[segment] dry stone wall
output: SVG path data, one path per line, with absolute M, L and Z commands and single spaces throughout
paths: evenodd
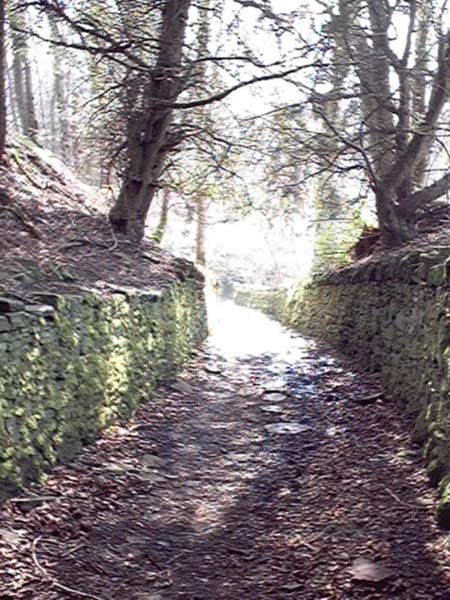
M 188 274 L 163 291 L 143 292 L 133 289 L 115 289 L 107 297 L 91 292 L 75 295 L 34 294 L 25 303 L 8 297 L 0 298 L 0 499 L 7 497 L 14 489 L 40 477 L 56 463 L 72 458 L 83 445 L 95 439 L 100 431 L 119 419 L 128 417 L 141 402 L 149 400 L 157 381 L 168 376 L 180 366 L 193 349 L 206 335 L 206 313 L 201 280 Z
M 287 311 L 289 324 L 304 333 L 324 338 L 357 359 L 371 371 L 380 372 L 385 389 L 404 401 L 406 409 L 416 416 L 416 435 L 423 443 L 424 453 L 430 478 L 439 487 L 441 500 L 438 509 L 438 518 L 442 525 L 450 529 L 450 246 L 426 251 L 415 251 L 358 264 L 339 271 L 316 277 L 308 286 L 297 289 L 289 303 Z

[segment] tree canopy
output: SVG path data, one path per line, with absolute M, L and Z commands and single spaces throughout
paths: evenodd
M 49 147 L 78 169 L 100 173 L 100 182 L 110 182 L 116 191 L 110 214 L 111 226 L 134 242 L 141 241 L 153 199 L 166 180 L 181 183 L 180 173 L 208 172 L 209 179 L 231 178 L 241 197 L 248 182 L 258 183 L 266 210 L 302 210 L 311 187 L 316 198 L 314 205 L 319 220 L 334 220 L 357 211 L 361 199 L 374 205 L 382 241 L 393 247 L 415 236 L 418 219 L 449 191 L 448 104 L 450 85 L 450 50 L 449 13 L 445 0 L 347 0 L 277 3 L 242 0 L 163 0 L 90 1 L 12 0 L 7 3 L 8 41 L 5 47 L 8 116 L 11 126 Z M 36 48 L 47 48 L 53 64 L 47 81 L 36 81 L 31 53 Z M 246 197 L 255 204 L 255 192 Z

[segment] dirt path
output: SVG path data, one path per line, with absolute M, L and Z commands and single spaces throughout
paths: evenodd
M 229 316 L 216 323 L 215 338 L 199 354 L 175 384 L 160 388 L 156 398 L 125 426 L 116 428 L 69 465 L 56 468 L 46 485 L 27 492 L 48 498 L 34 501 L 10 501 L 2 508 L 0 528 L 0 599 L 48 600 L 80 597 L 118 600 L 315 599 L 450 599 L 450 562 L 444 535 L 434 524 L 433 493 L 428 486 L 417 447 L 410 440 L 411 425 L 395 402 L 379 396 L 376 381 L 356 375 L 329 355 L 252 312 L 228 306 Z M 355 559 L 372 560 L 382 581 L 377 584 L 357 581 L 348 570 Z M 300 432 L 286 434 L 270 433 L 265 426 L 282 422 L 295 423 Z

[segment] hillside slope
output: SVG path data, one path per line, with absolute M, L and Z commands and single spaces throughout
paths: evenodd
M 92 288 L 105 293 L 114 286 L 133 286 L 143 288 L 160 288 L 173 279 L 180 267 L 179 261 L 150 242 L 146 242 L 137 249 L 126 240 L 114 234 L 107 220 L 107 202 L 98 191 L 80 182 L 70 170 L 48 152 L 22 140 L 15 140 L 8 145 L 6 161 L 0 168 L 0 293 L 14 294 L 20 297 L 36 290 L 67 292 L 78 289 Z

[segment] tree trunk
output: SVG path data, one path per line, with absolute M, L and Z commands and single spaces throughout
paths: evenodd
M 5 76 L 6 65 L 5 56 L 5 0 L 0 0 L 0 160 L 3 158 L 6 140 L 6 99 Z
M 381 239 L 384 246 L 389 248 L 393 247 L 397 247 L 414 237 L 415 231 L 415 221 L 414 217 L 409 217 L 401 213 L 398 205 L 393 201 L 394 193 L 386 189 L 382 188 L 377 190 L 375 195 L 376 205 L 376 209 L 379 225 Z
M 207 63 L 202 60 L 208 55 L 208 46 L 210 35 L 209 12 L 211 4 L 211 0 L 202 0 L 199 4 L 200 14 L 200 19 L 197 40 L 198 38 L 197 58 L 199 62 L 197 68 L 195 75 L 196 79 L 194 91 L 204 85 L 207 77 Z M 206 225 L 207 227 L 206 216 L 207 207 L 206 200 L 206 191 L 205 186 L 201 185 L 197 188 L 195 209 L 196 215 L 195 262 L 203 267 L 206 265 L 205 239 Z M 203 125 L 207 123 L 205 106 L 199 109 L 199 123 Z
M 12 126 L 15 131 L 19 131 L 20 129 L 19 119 L 17 113 L 16 100 L 15 102 L 13 77 L 11 68 L 7 68 L 7 63 L 5 62 L 6 75 L 7 79 L 7 105 L 9 109 L 11 118 Z
M 206 263 L 205 250 L 205 239 L 206 217 L 206 209 L 205 196 L 200 192 L 197 197 L 196 208 L 196 227 L 195 250 L 195 259 L 196 263 L 204 267 Z
M 34 103 L 31 68 L 25 31 L 26 27 L 26 22 L 23 14 L 13 8 L 9 13 L 9 21 L 11 25 L 12 50 L 13 58 L 13 72 L 15 88 L 15 95 L 19 117 L 21 124 L 22 133 L 27 136 L 36 141 L 38 130 L 38 125 Z
M 168 219 L 169 203 L 169 199 L 170 195 L 167 187 L 163 189 L 162 202 L 160 217 L 158 224 L 152 237 L 153 241 L 157 244 L 161 244 L 164 234 L 166 230 Z
M 59 154 L 64 161 L 69 161 L 70 156 L 69 130 L 67 100 L 64 72 L 64 61 L 65 49 L 56 45 L 52 45 L 53 61 L 53 87 L 52 108 L 53 150 Z M 53 14 L 49 14 L 48 19 L 52 41 L 61 42 L 62 38 L 58 24 Z
M 155 67 L 146 86 L 143 99 L 145 106 L 143 113 L 136 118 L 134 126 L 130 128 L 127 141 L 127 166 L 121 190 L 116 202 L 109 214 L 110 223 L 116 231 L 126 234 L 129 239 L 137 244 L 144 237 L 146 217 L 159 183 L 159 178 L 163 169 L 166 156 L 171 147 L 169 131 L 173 116 L 173 110 L 169 103 L 176 100 L 184 87 L 180 77 L 186 26 L 191 0 L 166 0 L 163 12 L 163 19 L 159 44 L 159 52 Z

